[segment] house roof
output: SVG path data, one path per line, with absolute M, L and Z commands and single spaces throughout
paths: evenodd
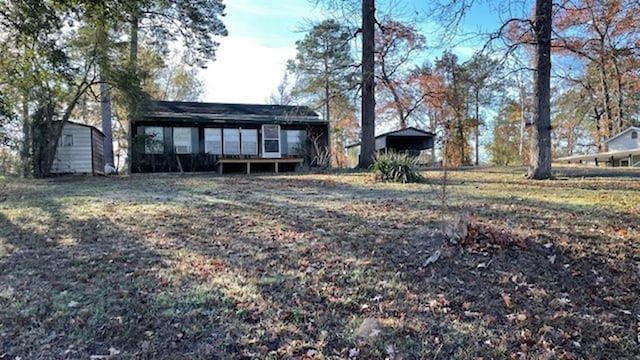
M 328 123 L 314 111 L 306 106 L 271 105 L 191 102 L 159 101 L 154 101 L 149 103 L 138 121 L 177 121 L 200 122 L 215 122 L 276 123 L 323 124 Z
M 413 127 L 408 127 L 406 128 L 392 131 L 377 135 L 375 138 L 376 140 L 385 137 L 434 137 L 435 135 L 433 133 Z M 344 147 L 349 148 L 359 146 L 361 142 L 350 144 Z
M 617 160 L 629 158 L 632 154 L 633 156 L 640 155 L 640 149 L 632 149 L 630 150 L 624 150 L 604 152 L 592 154 L 567 156 L 559 158 L 553 159 L 554 162 L 565 162 L 590 161 L 594 161 L 596 160 L 605 162 L 612 160 Z
M 606 144 L 632 131 L 635 131 L 640 132 L 640 128 L 638 127 L 634 127 L 632 126 L 617 134 L 604 141 L 604 144 Z

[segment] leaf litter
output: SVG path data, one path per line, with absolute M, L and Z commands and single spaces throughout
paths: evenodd
M 451 171 L 447 207 L 438 200 L 438 172 L 424 172 L 428 184 L 401 185 L 377 183 L 367 174 L 310 174 L 254 176 L 164 175 L 145 177 L 79 179 L 61 182 L 4 180 L 0 211 L 0 358 L 177 358 L 288 358 L 296 359 L 393 358 L 632 358 L 640 356 L 639 245 L 637 241 L 640 184 L 632 179 L 604 174 L 585 178 L 571 175 L 573 169 L 561 169 L 566 179 L 531 183 L 511 169 L 497 169 Z M 442 232 L 442 218 L 454 220 Z

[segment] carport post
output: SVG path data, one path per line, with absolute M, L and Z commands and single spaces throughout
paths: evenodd
M 628 167 L 632 167 L 632 162 L 633 158 L 632 154 L 629 154 L 629 156 Z

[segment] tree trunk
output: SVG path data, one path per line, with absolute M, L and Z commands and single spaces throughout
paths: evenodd
M 331 120 L 330 107 L 330 87 L 328 75 L 326 75 L 325 80 L 324 88 L 325 104 L 324 103 L 325 109 L 324 108 L 325 115 L 325 119 L 328 125 L 327 128 L 329 140 L 327 149 L 328 153 L 328 163 L 324 165 L 331 167 L 332 163 L 333 141 L 336 141 L 336 139 L 331 139 L 333 138 L 332 133 L 333 128 Z M 328 70 L 329 64 L 328 66 L 327 62 L 325 58 L 325 74 L 328 74 L 329 68 Z
M 21 151 L 22 172 L 24 177 L 26 178 L 30 176 L 32 168 L 31 167 L 30 151 L 31 145 L 31 128 L 29 114 L 29 103 L 28 92 L 25 91 L 23 95 L 22 104 L 22 117 L 23 139 Z
M 535 86 L 534 94 L 535 108 L 535 124 L 533 128 L 530 156 L 530 168 L 527 177 L 530 179 L 548 179 L 552 177 L 551 168 L 551 133 L 550 110 L 550 86 L 551 64 L 551 37 L 552 15 L 552 0 L 536 0 L 535 37 L 536 35 L 536 69 L 534 78 Z
M 479 103 L 480 99 L 479 98 L 479 94 L 480 90 L 479 87 L 476 87 L 475 92 L 475 166 L 479 166 L 479 144 L 480 130 Z
M 623 91 L 622 76 L 619 65 L 617 59 L 614 58 L 613 61 L 616 78 L 617 92 L 617 114 L 616 133 L 620 132 L 624 129 L 625 125 L 624 112 L 624 98 Z
M 374 81 L 374 71 L 375 67 L 374 62 L 375 37 L 374 33 L 375 15 L 375 0 L 362 0 L 362 71 L 362 119 L 361 150 L 358 167 L 362 169 L 367 169 L 373 164 L 375 148 L 375 104 Z
M 521 114 L 520 128 L 519 151 L 519 161 L 521 166 L 525 166 L 524 155 L 524 142 L 526 122 L 525 109 L 525 93 L 524 84 L 519 82 L 520 89 L 520 108 Z
M 101 107 L 102 129 L 105 136 L 104 141 L 104 157 L 105 165 L 109 165 L 114 166 L 113 141 L 113 134 L 111 116 L 111 106 L 109 85 L 108 84 L 104 74 L 101 75 L 100 90 Z
M 608 134 L 605 136 L 610 137 L 614 135 L 613 123 L 610 94 L 609 84 L 607 79 L 605 66 L 604 60 L 600 60 L 603 61 L 599 64 L 601 80 L 601 84 L 604 97 L 603 97 L 605 117 L 607 122 L 607 126 Z
M 131 20 L 130 27 L 131 25 L 130 32 L 131 30 L 130 39 L 129 70 L 132 74 L 136 74 L 135 80 L 137 77 L 136 71 L 137 67 L 138 41 L 138 29 L 139 25 L 138 18 L 134 16 Z M 128 132 L 127 137 L 128 141 L 127 148 L 127 155 L 128 173 L 131 174 L 133 166 L 133 154 L 132 149 L 134 145 L 133 134 L 133 128 L 134 114 L 136 110 L 136 106 L 135 101 L 129 101 L 128 118 Z M 138 86 L 140 84 L 134 84 L 134 86 Z

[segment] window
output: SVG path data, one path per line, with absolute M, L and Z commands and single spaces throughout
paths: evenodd
M 263 158 L 277 158 L 281 157 L 280 148 L 280 125 L 262 125 L 262 142 Z
M 70 147 L 74 146 L 73 135 L 71 134 L 64 134 L 62 138 L 62 146 L 65 147 Z
M 150 154 L 159 154 L 164 152 L 164 148 L 163 127 L 144 127 L 144 133 L 145 153 Z
M 637 139 L 638 137 L 638 133 L 636 131 L 632 131 L 631 134 L 631 138 L 633 139 Z
M 221 129 L 209 128 L 204 129 L 205 139 L 205 153 L 210 154 L 222 154 L 222 133 Z
M 292 155 L 303 155 L 303 147 L 305 143 L 306 137 L 306 130 L 287 130 L 286 132 L 287 150 L 287 154 Z
M 224 154 L 231 155 L 240 155 L 240 134 L 239 129 L 223 129 Z
M 258 155 L 258 142 L 257 129 L 241 129 L 241 142 L 242 140 L 241 149 L 241 153 L 244 155 Z
M 173 128 L 173 141 L 174 149 L 176 154 L 188 154 L 192 153 L 192 128 Z

